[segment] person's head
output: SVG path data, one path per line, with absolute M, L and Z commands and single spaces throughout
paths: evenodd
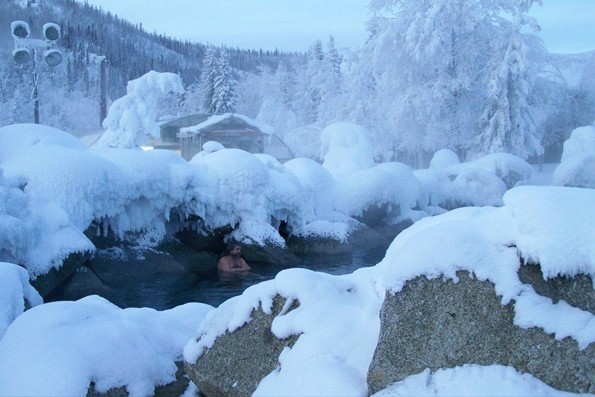
M 229 243 L 227 247 L 227 251 L 228 255 L 230 255 L 234 257 L 239 257 L 241 254 L 241 247 L 239 244 L 235 243 Z

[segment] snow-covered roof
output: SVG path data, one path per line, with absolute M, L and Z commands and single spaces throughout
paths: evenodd
M 182 138 L 191 136 L 195 134 L 199 134 L 203 132 L 211 129 L 215 126 L 227 120 L 235 119 L 266 134 L 273 134 L 274 130 L 269 126 L 252 119 L 244 115 L 235 113 L 226 113 L 219 115 L 213 115 L 206 120 L 196 125 L 188 127 L 181 128 L 178 137 Z

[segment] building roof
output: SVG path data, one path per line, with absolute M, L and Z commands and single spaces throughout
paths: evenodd
M 181 128 L 177 136 L 180 138 L 188 137 L 205 132 L 210 132 L 221 129 L 226 131 L 233 130 L 257 133 L 261 133 L 269 135 L 274 134 L 274 130 L 269 126 L 258 122 L 246 116 L 235 113 L 224 113 L 226 114 L 214 115 L 202 115 L 206 116 L 203 120 L 194 125 Z

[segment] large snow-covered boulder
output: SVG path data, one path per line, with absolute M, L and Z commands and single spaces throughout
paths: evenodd
M 595 220 L 595 194 L 584 189 L 541 187 L 520 187 L 505 193 L 503 208 L 467 208 L 455 210 L 440 216 L 419 221 L 396 238 L 378 267 L 387 292 L 382 309 L 380 339 L 368 374 L 372 393 L 415 373 L 470 364 L 511 366 L 522 372 L 529 373 L 557 389 L 579 392 L 594 392 L 592 363 L 595 359 L 595 295 L 592 281 L 595 274 L 595 256 L 592 225 Z M 535 278 L 535 269 L 521 269 L 522 262 L 538 268 L 541 280 Z
M 577 128 L 572 132 L 570 137 L 564 144 L 561 162 L 555 170 L 552 179 L 552 184 L 560 186 L 568 186 L 581 187 L 595 189 L 595 127 L 591 126 Z
M 515 304 L 511 302 L 503 305 L 494 285 L 466 272 L 456 272 L 456 279 L 447 279 L 419 277 L 406 283 L 401 292 L 394 294 L 388 293 L 384 301 L 380 316 L 381 320 L 381 332 L 375 354 L 370 366 L 368 380 L 372 394 L 412 375 L 427 370 L 434 371 L 444 368 L 453 368 L 471 364 L 488 366 L 496 364 L 514 368 L 519 372 L 530 374 L 557 389 L 580 393 L 595 393 L 595 387 L 592 383 L 595 354 L 595 343 L 584 347 L 571 338 L 563 338 L 564 334 L 553 335 L 546 330 L 526 327 L 532 323 L 519 324 L 515 317 Z M 569 283 L 568 290 L 589 296 L 592 307 L 595 303 L 591 279 L 586 283 Z M 531 310 L 535 310 L 550 297 L 534 296 Z M 562 280 L 551 280 L 552 285 Z M 559 306 L 567 306 L 562 300 Z
M 252 311 L 249 322 L 231 333 L 225 333 L 216 344 L 202 354 L 201 359 L 194 363 L 186 363 L 186 370 L 189 376 L 204 396 L 216 396 L 239 397 L 247 396 L 252 394 L 262 379 L 275 370 L 278 364 L 278 358 L 285 348 L 291 348 L 297 340 L 297 335 L 281 338 L 276 337 L 271 330 L 273 319 L 282 312 L 286 314 L 296 307 L 287 307 L 288 301 L 278 295 L 273 298 L 271 308 L 259 307 Z M 238 371 L 237 362 L 247 371 Z
M 272 395 L 344 396 L 351 395 L 363 395 L 367 394 L 366 373 L 373 351 L 378 330 L 378 315 L 381 299 L 369 277 L 345 276 L 334 276 L 302 269 L 283 270 L 272 280 L 250 287 L 239 297 L 232 298 L 207 315 L 197 332 L 197 338 L 189 341 L 184 350 L 184 356 L 190 377 L 207 396 L 220 396 Z

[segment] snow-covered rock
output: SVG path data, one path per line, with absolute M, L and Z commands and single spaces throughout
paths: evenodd
M 152 395 L 157 387 L 176 381 L 177 361 L 181 360 L 182 349 L 202 320 L 213 307 L 198 303 L 188 304 L 161 312 L 146 308 L 121 309 L 98 296 L 90 296 L 77 301 L 48 303 L 34 307 L 16 318 L 0 341 L 0 395 L 43 395 L 60 396 L 86 395 L 92 382 L 95 391 L 102 393 L 114 388 L 125 387 L 130 396 L 143 396 Z
M 451 165 L 461 163 L 456 153 L 448 149 L 440 149 L 434 154 L 431 160 L 429 169 L 443 169 Z
M 29 284 L 29 275 L 25 269 L 20 266 L 10 263 L 0 262 L 0 284 L 3 288 L 0 288 L 0 341 L 6 330 L 15 319 L 24 312 L 27 307 L 33 307 L 42 304 L 43 300 L 36 290 Z
M 475 160 L 458 164 L 452 164 L 445 169 L 449 175 L 457 175 L 462 171 L 471 168 L 476 168 L 491 173 L 501 179 L 505 183 L 507 190 L 513 187 L 519 182 L 530 179 L 535 171 L 531 165 L 521 158 L 507 153 L 492 153 Z
M 555 170 L 552 179 L 552 184 L 560 186 L 568 186 L 581 187 L 595 189 L 595 127 L 591 126 L 577 128 L 572 132 L 570 137 L 564 144 L 561 162 Z

